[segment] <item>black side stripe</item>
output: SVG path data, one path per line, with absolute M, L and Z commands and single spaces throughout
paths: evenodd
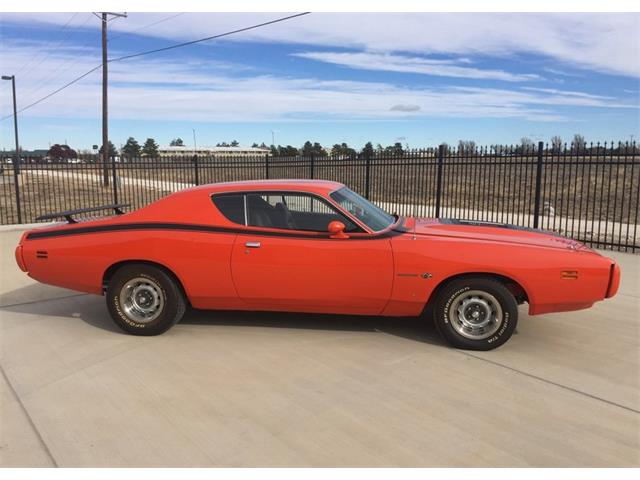
M 223 227 L 195 224 L 167 223 L 130 223 L 126 224 L 101 225 L 60 229 L 61 230 L 43 231 L 35 231 L 31 232 L 27 235 L 27 239 L 37 239 L 96 233 L 105 233 L 121 231 L 142 230 L 163 230 L 186 231 L 210 233 L 227 233 L 253 235 L 259 236 L 282 237 L 317 240 L 331 240 L 328 234 L 312 234 L 306 235 L 294 232 L 275 232 L 247 229 L 241 229 L 230 227 Z M 403 234 L 402 230 L 390 230 L 381 234 L 352 237 L 350 238 L 354 240 L 374 240 L 387 238 Z

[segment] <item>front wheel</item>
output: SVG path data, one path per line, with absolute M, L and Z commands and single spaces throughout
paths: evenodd
M 458 348 L 473 350 L 489 350 L 499 347 L 509 339 L 515 330 L 518 318 L 517 303 L 513 295 L 508 288 L 498 281 L 488 277 L 477 276 L 460 278 L 452 281 L 441 289 L 435 300 L 434 311 L 434 319 L 437 329 L 447 342 Z
M 108 309 L 115 323 L 122 329 L 128 333 L 136 335 L 148 336 L 161 334 L 170 328 L 182 318 L 186 309 L 186 302 L 182 291 L 175 280 L 163 270 L 155 266 L 144 264 L 129 264 L 118 269 L 110 280 L 107 290 L 106 298 Z

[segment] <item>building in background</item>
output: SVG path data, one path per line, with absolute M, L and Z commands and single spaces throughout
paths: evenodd
M 213 156 L 218 157 L 231 157 L 235 158 L 242 157 L 250 157 L 263 156 L 269 153 L 269 148 L 253 147 L 208 147 L 204 146 L 195 148 L 186 146 L 163 146 L 158 149 L 160 157 L 180 157 L 197 155 L 207 157 Z
M 24 150 L 20 147 L 20 158 L 22 163 L 39 163 L 45 161 L 48 151 L 47 149 Z M 3 150 L 0 153 L 0 158 L 3 163 L 7 164 L 11 164 L 15 155 L 15 149 L 13 150 Z

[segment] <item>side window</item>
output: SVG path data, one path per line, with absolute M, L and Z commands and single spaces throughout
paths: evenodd
M 244 225 L 245 223 L 244 200 L 243 195 L 239 194 L 226 195 L 216 195 L 211 198 L 214 204 L 223 215 L 232 222 Z
M 263 193 L 247 194 L 248 225 L 255 226 L 288 229 L 308 231 L 327 232 L 328 224 L 335 219 L 344 223 L 346 232 L 362 231 L 359 227 L 338 212 L 331 206 L 314 196 L 300 193 L 286 193 L 265 192 Z

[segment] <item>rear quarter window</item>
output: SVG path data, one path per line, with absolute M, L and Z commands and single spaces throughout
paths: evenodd
M 218 195 L 212 197 L 212 200 L 217 209 L 230 221 L 239 224 L 244 225 L 245 223 L 244 200 L 243 195 Z

